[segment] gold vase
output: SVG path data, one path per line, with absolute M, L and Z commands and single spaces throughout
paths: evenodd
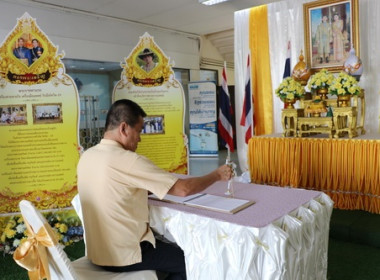
M 282 101 L 284 101 L 284 109 L 294 109 L 294 105 L 296 101 L 296 99 L 288 99 L 286 98 Z
M 325 100 L 329 98 L 327 97 L 328 89 L 326 88 L 319 88 L 321 89 L 317 89 L 317 93 L 321 98 L 321 100 Z
M 350 102 L 351 100 L 351 96 L 350 94 L 346 94 L 344 95 L 338 95 L 337 98 L 338 103 L 338 107 L 347 107 L 351 106 Z

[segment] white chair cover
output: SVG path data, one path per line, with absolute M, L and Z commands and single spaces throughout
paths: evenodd
M 48 251 L 49 268 L 51 277 L 52 280 L 63 280 L 86 279 L 90 280 L 97 279 L 115 279 L 119 280 L 123 279 L 134 280 L 157 280 L 157 276 L 155 271 L 142 271 L 118 273 L 108 272 L 94 265 L 85 257 L 83 257 L 73 262 L 68 259 L 66 254 L 59 244 L 55 246 L 47 247 Z M 21 212 L 24 218 L 31 226 L 34 232 L 38 232 L 40 228 L 49 226 L 46 220 L 43 216 L 34 206 L 30 201 L 22 200 L 19 204 Z

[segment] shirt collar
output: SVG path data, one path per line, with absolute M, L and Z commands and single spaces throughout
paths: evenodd
M 105 138 L 101 139 L 100 144 L 115 146 L 122 148 L 124 147 L 121 144 L 114 140 L 108 139 L 103 139 Z

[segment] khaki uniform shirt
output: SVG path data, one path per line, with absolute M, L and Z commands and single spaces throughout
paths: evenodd
M 155 240 L 149 225 L 148 190 L 160 198 L 163 198 L 178 179 L 171 174 L 159 168 L 146 158 L 131 151 L 127 151 L 117 142 L 103 138 L 99 144 L 87 150 L 81 157 L 77 167 L 78 187 L 83 213 L 87 252 L 87 256 L 94 264 L 108 266 L 122 266 L 134 264 L 142 261 L 140 245 L 141 241 L 148 241 L 155 246 Z

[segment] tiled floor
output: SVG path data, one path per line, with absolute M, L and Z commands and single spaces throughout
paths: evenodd
M 211 172 L 217 168 L 225 163 L 227 155 L 227 150 L 222 150 L 221 152 L 220 150 L 218 156 L 212 157 L 190 157 L 189 160 L 189 173 L 190 175 L 199 176 L 207 174 Z M 231 153 L 231 159 L 234 163 L 238 165 L 238 159 L 237 152 L 233 152 L 235 153 Z

